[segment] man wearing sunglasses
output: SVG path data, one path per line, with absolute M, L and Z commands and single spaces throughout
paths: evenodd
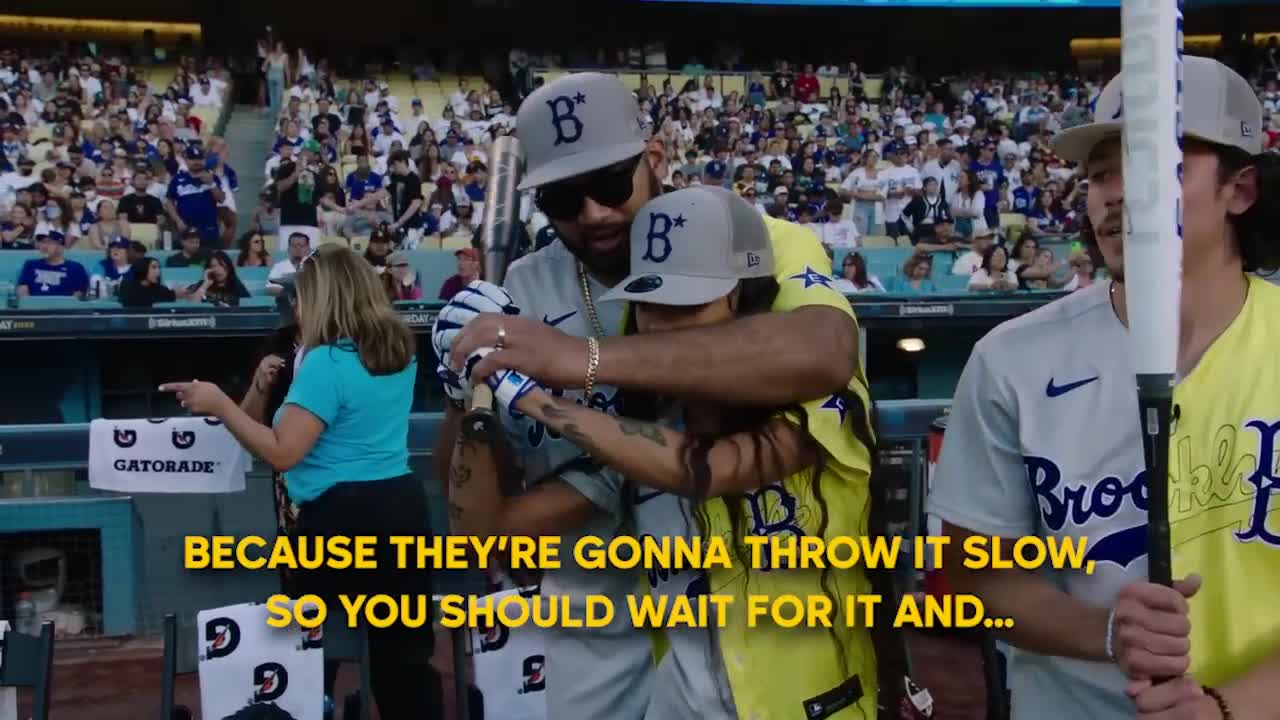
M 613 76 L 583 72 L 563 77 L 533 92 L 520 106 L 517 125 L 527 158 L 527 173 L 519 189 L 537 189 L 537 204 L 550 219 L 560 240 L 512 264 L 503 290 L 484 285 L 459 295 L 440 316 L 466 320 L 437 323 L 433 337 L 446 389 L 457 404 L 448 408 L 435 451 L 438 477 L 447 477 L 460 422 L 464 379 L 458 379 L 463 361 L 478 348 L 499 348 L 475 365 L 470 377 L 482 378 L 498 369 L 512 368 L 592 407 L 612 411 L 619 401 L 618 388 L 682 398 L 695 397 L 728 404 L 784 405 L 832 395 L 847 385 L 866 386 L 858 358 L 857 326 L 847 299 L 832 287 L 827 256 L 812 233 L 796 225 L 767 218 L 780 289 L 771 314 L 675 332 L 624 336 L 624 303 L 597 303 L 597 299 L 628 275 L 630 268 L 629 232 L 633 221 L 648 223 L 648 253 L 657 263 L 670 254 L 671 230 L 687 220 L 681 216 L 635 218 L 640 207 L 661 192 L 668 161 L 662 139 L 652 137 L 634 96 Z M 622 477 L 592 461 L 581 449 L 528 419 L 503 418 L 529 493 L 538 493 L 540 512 L 498 519 L 500 534 L 559 535 L 567 548 L 581 535 L 612 536 L 623 526 Z M 648 636 L 631 628 L 626 613 L 618 613 L 617 627 L 553 633 L 547 644 L 548 717 L 640 719 L 647 704 L 652 663 Z M 623 608 L 622 596 L 639 591 L 636 575 L 616 570 L 580 570 L 567 567 L 544 574 L 543 592 L 579 598 L 586 594 L 609 594 Z

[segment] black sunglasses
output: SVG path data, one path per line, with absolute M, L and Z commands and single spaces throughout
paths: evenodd
M 576 218 L 581 211 L 586 197 L 607 207 L 619 207 L 631 197 L 634 190 L 633 181 L 635 170 L 643 156 L 643 153 L 598 170 L 544 186 L 537 192 L 537 206 L 552 220 L 568 221 Z

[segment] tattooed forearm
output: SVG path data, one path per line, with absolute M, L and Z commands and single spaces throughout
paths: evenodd
M 554 399 L 552 401 L 544 403 L 540 408 L 544 416 L 549 419 L 562 419 L 566 417 L 568 413 L 557 405 Z
M 573 423 L 566 423 L 560 430 L 561 435 L 573 443 L 581 448 L 589 451 L 594 447 L 590 437 L 577 425 Z
M 625 435 L 637 435 L 645 439 L 649 440 L 655 444 L 663 447 L 667 447 L 667 441 L 665 436 L 659 428 L 653 424 L 624 418 L 618 420 L 619 430 Z

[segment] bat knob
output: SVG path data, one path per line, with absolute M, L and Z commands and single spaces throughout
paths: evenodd
M 473 410 L 464 418 L 463 433 L 468 439 L 474 440 L 489 441 L 496 437 L 498 429 L 496 415 L 490 410 Z

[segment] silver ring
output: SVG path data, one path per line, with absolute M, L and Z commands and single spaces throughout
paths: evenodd
M 504 327 L 500 325 L 497 332 L 497 340 L 495 345 L 495 349 L 503 349 L 505 346 L 506 333 Z

